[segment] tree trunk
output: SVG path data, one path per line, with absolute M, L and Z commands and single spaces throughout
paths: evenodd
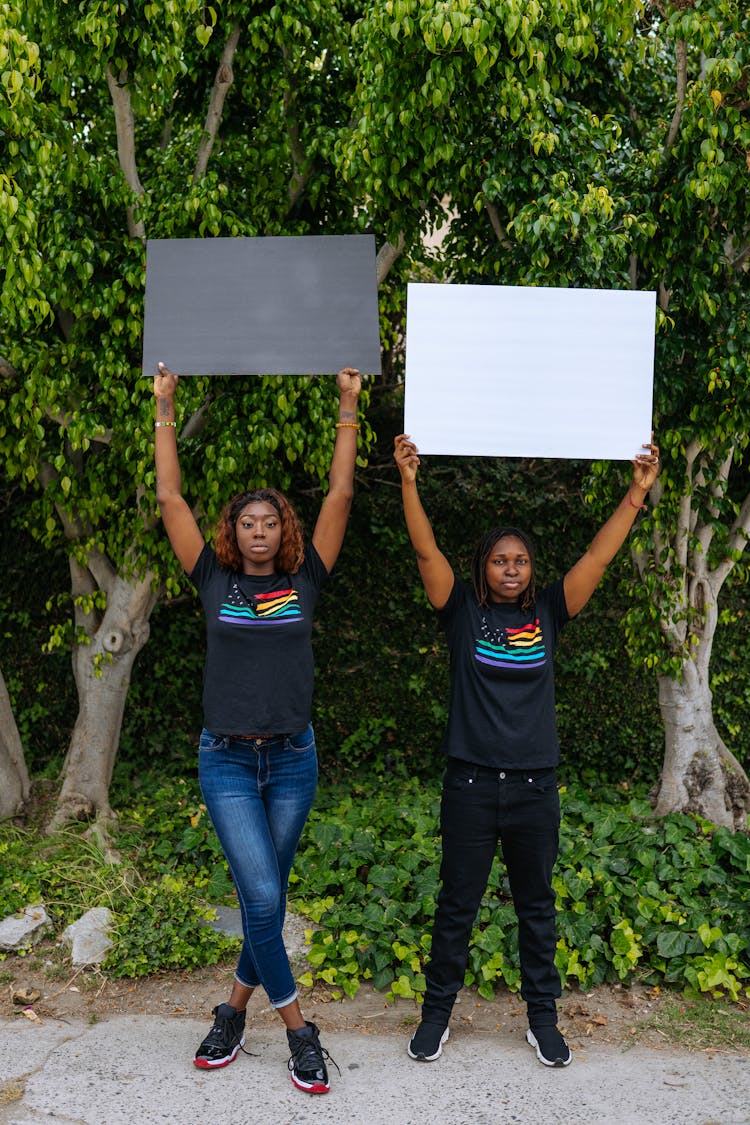
M 63 783 L 54 816 L 48 828 L 51 833 L 70 820 L 95 816 L 106 823 L 115 819 L 109 803 L 109 788 L 118 747 L 122 720 L 134 661 L 149 637 L 149 618 L 157 597 L 149 575 L 146 579 L 127 581 L 117 575 L 107 592 L 107 608 L 96 630 L 87 629 L 91 643 L 79 643 L 74 648 L 73 665 L 79 700 L 79 709 L 62 773 Z
M 0 671 L 0 822 L 22 813 L 30 795 L 30 781 L 25 761 L 24 752 L 17 726 L 12 711 L 10 700 L 4 678 Z
M 711 694 L 707 679 L 692 661 L 685 661 L 681 682 L 665 676 L 659 677 L 659 699 L 665 731 L 665 756 L 660 780 L 652 794 L 656 815 L 661 816 L 674 812 L 694 813 L 716 824 L 735 830 L 745 829 L 750 808 L 750 783 L 742 767 L 725 745 L 717 731 L 713 719 Z

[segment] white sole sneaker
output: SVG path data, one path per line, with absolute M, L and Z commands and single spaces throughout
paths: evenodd
M 417 1061 L 434 1061 L 439 1058 L 442 1053 L 442 1046 L 448 1040 L 450 1032 L 449 1027 L 446 1027 L 439 1041 L 436 1052 L 430 1055 L 420 1054 L 412 1052 L 412 1046 L 413 1038 L 410 1042 L 407 1049 L 409 1057 Z
M 532 1030 L 528 1029 L 526 1033 L 526 1040 L 535 1050 L 537 1058 L 542 1064 L 548 1067 L 565 1067 L 571 1064 L 572 1056 L 569 1047 L 565 1044 L 568 1052 L 567 1059 L 559 1057 L 552 1059 L 545 1057 L 541 1049 L 538 1041 Z

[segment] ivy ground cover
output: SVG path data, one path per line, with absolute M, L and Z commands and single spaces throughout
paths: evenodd
M 561 848 L 554 878 L 558 907 L 557 964 L 564 982 L 585 988 L 610 981 L 638 981 L 668 986 L 689 995 L 706 994 L 735 1000 L 750 996 L 750 836 L 715 827 L 695 817 L 676 814 L 656 821 L 644 796 L 621 787 L 596 793 L 573 787 L 562 790 Z M 31 830 L 0 825 L 0 916 L 44 901 L 57 932 L 91 906 L 107 905 L 113 913 L 115 942 L 103 969 L 114 976 L 134 977 L 165 970 L 186 970 L 235 957 L 237 942 L 215 933 L 209 924 L 215 905 L 235 902 L 227 869 L 194 779 L 177 779 L 144 786 L 120 813 L 121 828 L 115 842 L 120 862 L 113 864 L 82 825 L 51 838 Z M 289 887 L 291 908 L 310 919 L 308 967 L 299 980 L 303 986 L 323 981 L 335 992 L 352 996 L 366 979 L 388 995 L 421 998 L 438 886 L 439 856 L 439 782 L 369 776 L 354 787 L 322 785 L 298 852 Z M 497 857 L 473 932 L 466 982 L 489 1000 L 497 988 L 520 988 L 516 921 L 502 860 Z
M 682 814 L 655 821 L 645 798 L 611 790 L 595 801 L 581 788 L 561 792 L 563 817 L 560 854 L 554 878 L 558 907 L 557 965 L 563 981 L 585 988 L 608 981 L 641 981 L 668 985 L 690 994 L 706 993 L 737 999 L 750 993 L 750 838 Z M 312 918 L 309 985 L 319 978 L 353 996 L 364 978 L 393 996 L 421 997 L 438 885 L 438 789 L 413 781 L 381 786 L 370 795 L 327 791 L 311 816 L 289 889 L 296 908 Z M 475 926 L 466 978 L 488 1000 L 501 984 L 515 991 L 520 985 L 516 921 L 502 860 L 497 857 Z

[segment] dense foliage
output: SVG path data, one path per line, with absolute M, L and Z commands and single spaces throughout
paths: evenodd
M 157 591 L 176 594 L 185 584 L 155 520 L 151 455 L 152 406 L 139 374 L 146 238 L 373 232 L 380 250 L 404 250 L 380 297 L 387 378 L 393 374 L 409 276 L 522 285 L 631 287 L 658 292 L 654 420 L 664 455 L 660 506 L 642 520 L 638 534 L 639 594 L 611 611 L 628 617 L 627 649 L 659 676 L 663 713 L 694 708 L 690 722 L 666 724 L 663 808 L 703 807 L 685 783 L 686 759 L 707 759 L 714 810 L 725 812 L 726 776 L 734 777 L 732 822 L 744 825 L 750 787 L 742 778 L 743 726 L 734 714 L 712 715 L 711 688 L 744 663 L 741 656 L 708 673 L 720 595 L 733 567 L 739 583 L 750 518 L 746 376 L 750 216 L 747 180 L 750 15 L 736 0 L 507 0 L 503 4 L 476 0 L 295 0 L 295 4 L 158 0 L 141 6 L 110 0 L 85 8 L 56 0 L 0 3 L 0 127 L 6 144 L 0 182 L 0 221 L 9 249 L 0 271 L 0 458 L 8 478 L 27 490 L 26 529 L 49 546 L 65 537 L 77 562 L 56 613 L 55 642 L 72 648 L 81 699 L 59 802 L 73 815 L 104 814 L 131 660 L 144 640 Z M 232 482 L 270 479 L 282 487 L 314 487 L 324 477 L 332 443 L 330 387 L 266 378 L 241 387 L 228 379 L 184 381 L 179 405 L 186 493 L 210 522 Z M 358 623 L 339 648 L 352 668 L 366 668 L 370 704 L 340 727 L 323 693 L 318 712 L 356 759 L 389 732 L 403 745 L 405 728 L 375 676 L 402 659 L 400 647 L 377 642 L 357 656 Z M 594 704 L 608 730 L 575 727 L 576 708 L 561 685 L 561 719 L 595 759 L 615 753 L 618 728 L 635 737 L 624 759 L 641 763 L 655 744 L 656 723 L 645 720 L 654 692 L 635 683 L 636 700 L 612 690 Z M 416 594 L 411 613 L 424 659 L 404 677 L 417 720 L 416 755 L 422 761 L 440 720 L 432 693 L 434 644 Z M 576 684 L 625 661 L 601 629 L 597 658 L 561 653 Z M 599 465 L 585 491 L 605 510 L 622 484 L 619 473 Z M 373 504 L 369 529 L 375 546 L 396 544 Z M 150 737 L 127 717 L 123 745 L 144 745 Z M 436 253 L 426 238 L 449 217 L 451 230 Z M 96 734 L 108 755 L 91 748 L 92 715 L 108 728 Z M 684 748 L 684 731 L 700 726 L 698 754 Z M 748 706 L 747 694 L 734 688 L 731 709 Z M 363 555 L 362 577 L 384 574 Z M 369 582 L 369 606 L 386 607 Z M 524 520 L 548 533 L 553 520 Z M 388 590 L 389 619 L 400 611 Z M 363 427 L 363 457 L 373 435 Z
M 627 787 L 593 802 L 582 789 L 563 790 L 561 848 L 554 879 L 559 913 L 557 963 L 563 981 L 586 987 L 606 981 L 641 980 L 674 985 L 687 991 L 750 996 L 748 904 L 750 897 L 750 839 L 678 814 L 656 823 L 646 802 L 638 795 L 628 798 Z M 424 988 L 423 965 L 429 949 L 437 886 L 439 847 L 435 834 L 439 803 L 437 788 L 416 783 L 372 794 L 326 793 L 306 832 L 307 845 L 295 861 L 293 891 L 304 911 L 322 927 L 312 932 L 309 983 L 318 978 L 353 993 L 363 977 L 394 995 L 419 996 Z M 466 982 L 490 999 L 500 983 L 515 991 L 520 985 L 516 919 L 502 861 L 496 859 L 473 933 Z
M 733 999 L 750 996 L 750 837 L 677 814 L 655 822 L 641 792 L 624 785 L 591 799 L 582 788 L 564 789 L 561 851 L 554 878 L 559 910 L 557 964 L 565 984 L 585 988 L 607 981 L 641 981 Z M 0 827 L 0 915 L 43 900 L 58 932 L 88 907 L 105 904 L 115 913 L 115 944 L 103 969 L 114 976 L 135 976 L 166 969 L 188 969 L 232 956 L 237 944 L 210 929 L 211 904 L 233 903 L 231 884 L 195 781 L 160 784 L 153 783 L 125 809 L 117 841 L 122 863 L 108 865 L 95 842 L 70 829 L 44 842 L 30 830 Z M 365 979 L 391 996 L 421 997 L 438 881 L 439 841 L 436 836 L 440 785 L 433 781 L 374 778 L 358 786 L 322 786 L 290 878 L 290 905 L 311 919 L 309 965 L 299 983 L 310 986 L 318 979 L 343 994 L 353 995 Z M 516 920 L 501 860 L 495 862 L 474 931 L 466 981 L 488 999 L 498 987 L 519 988 Z
M 316 676 L 315 722 L 324 773 L 330 780 L 344 780 L 372 770 L 435 777 L 443 764 L 437 751 L 447 702 L 447 650 L 433 614 L 427 606 L 405 532 L 389 445 L 395 422 L 381 414 L 382 436 L 368 471 L 360 471 L 350 528 L 334 581 L 322 597 L 315 626 Z M 661 763 L 663 735 L 653 675 L 628 659 L 622 627 L 630 562 L 622 557 L 579 620 L 564 631 L 556 660 L 558 720 L 564 756 L 563 776 L 595 786 L 627 780 L 654 784 Z M 428 461 L 424 469 L 424 503 L 444 521 L 444 549 L 459 570 L 467 574 L 474 532 L 506 518 L 530 528 L 538 544 L 543 577 L 552 578 L 584 549 L 597 525 L 581 497 L 586 477 L 582 466 Z M 54 551 L 44 552 L 15 525 L 12 507 L 0 516 L 0 560 L 5 578 L 0 596 L 6 676 L 32 771 L 55 776 L 76 715 L 67 657 L 58 650 L 42 652 L 50 628 L 66 611 L 53 595 L 65 577 L 65 557 Z M 139 789 L 139 776 L 156 762 L 164 775 L 190 775 L 200 728 L 204 629 L 200 603 L 188 594 L 157 607 L 152 618 L 152 638 L 136 662 L 123 727 L 113 795 L 117 808 Z M 712 683 L 716 719 L 746 762 L 750 757 L 750 627 L 741 587 L 726 597 L 720 622 Z M 321 495 L 299 492 L 300 506 L 309 528 Z M 32 570 L 39 578 L 32 589 L 27 578 Z

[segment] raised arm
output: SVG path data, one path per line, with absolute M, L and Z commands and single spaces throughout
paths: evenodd
M 447 602 L 454 584 L 454 574 L 450 563 L 438 548 L 432 527 L 422 505 L 417 486 L 417 472 L 420 463 L 416 446 L 407 435 L 396 436 L 394 456 L 401 475 L 403 508 L 408 532 L 417 560 L 419 570 L 429 601 L 435 609 L 442 609 Z
M 638 455 L 633 462 L 633 479 L 627 493 L 615 511 L 597 533 L 588 549 L 566 575 L 564 581 L 564 589 L 567 608 L 570 615 L 575 616 L 584 608 L 600 581 L 607 567 L 627 538 L 639 509 L 645 506 L 644 501 L 659 472 L 659 451 L 653 440 L 642 447 L 649 452 Z
M 192 513 L 181 493 L 181 475 L 177 451 L 174 397 L 179 377 L 159 362 L 158 373 L 154 379 L 154 393 L 156 401 L 155 442 L 156 486 L 156 496 L 165 528 L 176 556 L 186 572 L 190 574 L 194 568 L 204 544 L 204 540 Z
M 339 391 L 339 406 L 335 445 L 329 475 L 329 488 L 320 510 L 313 534 L 312 541 L 326 568 L 330 572 L 335 564 L 342 546 L 353 496 L 354 475 L 359 427 L 357 420 L 357 403 L 361 388 L 359 373 L 354 368 L 345 368 L 337 374 L 337 384 Z

